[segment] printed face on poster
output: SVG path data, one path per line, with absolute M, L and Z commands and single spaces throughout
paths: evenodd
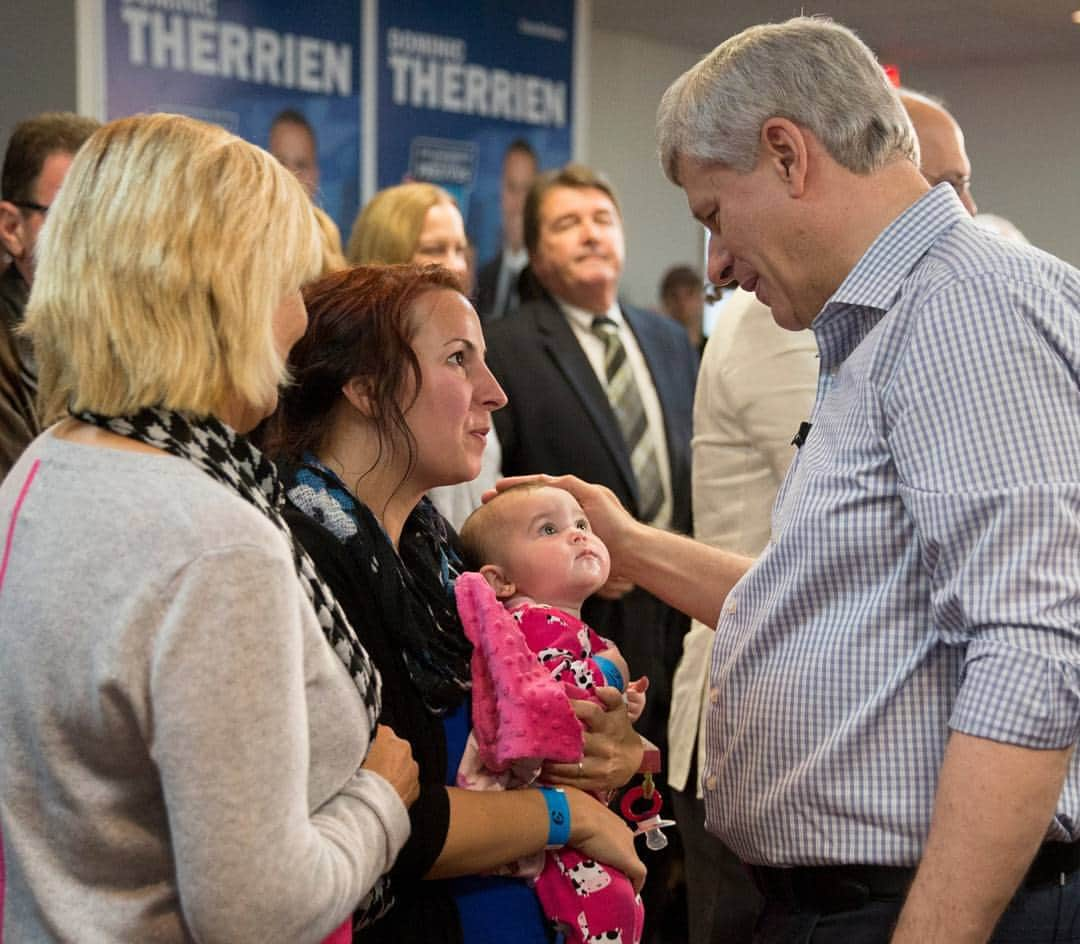
M 328 0 L 307 0 L 302 4 L 246 0 L 105 0 L 105 116 L 110 119 L 147 111 L 177 112 L 217 123 L 255 144 L 269 149 L 274 129 L 274 153 L 313 191 L 315 200 L 330 214 L 346 237 L 359 203 L 360 136 L 360 4 Z
M 523 0 L 480 0 L 460 5 L 438 0 L 415 0 L 409 4 L 385 0 L 379 3 L 377 57 L 378 107 L 377 184 L 380 189 L 409 179 L 435 182 L 451 192 L 458 202 L 480 264 L 500 251 L 502 223 L 500 189 L 504 154 L 511 143 L 522 138 L 535 150 L 541 170 L 562 165 L 571 158 L 574 0 L 557 0 L 539 6 Z

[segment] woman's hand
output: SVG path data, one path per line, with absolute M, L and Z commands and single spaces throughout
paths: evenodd
M 572 788 L 566 788 L 565 793 L 570 810 L 571 832 L 568 845 L 589 858 L 617 869 L 624 873 L 631 882 L 636 892 L 640 892 L 646 878 L 646 868 L 637 855 L 634 845 L 634 834 L 621 818 L 592 796 Z
M 376 737 L 361 768 L 379 775 L 389 782 L 399 795 L 406 807 L 411 807 L 419 795 L 419 773 L 418 766 L 412 755 L 410 743 L 397 736 L 391 728 L 380 723 L 377 728 Z
M 575 713 L 585 726 L 583 760 L 577 763 L 546 763 L 543 768 L 542 780 L 549 783 L 572 786 L 591 791 L 608 791 L 623 786 L 640 767 L 643 754 L 641 739 L 632 727 L 623 695 L 614 687 L 601 687 L 594 691 L 602 704 L 585 701 L 570 701 Z

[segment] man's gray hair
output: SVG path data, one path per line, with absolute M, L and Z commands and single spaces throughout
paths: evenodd
M 852 31 L 823 17 L 797 17 L 783 23 L 754 26 L 725 41 L 669 87 L 658 108 L 657 131 L 661 163 L 667 176 L 676 184 L 679 157 L 726 166 L 744 174 L 757 164 L 761 126 L 771 117 L 784 117 L 814 134 L 836 162 L 855 173 L 869 174 L 900 155 L 919 165 L 918 143 L 910 121 L 876 57 Z

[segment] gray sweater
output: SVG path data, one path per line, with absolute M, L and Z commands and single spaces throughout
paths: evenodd
M 296 579 L 287 543 L 253 507 L 181 459 L 80 446 L 46 434 L 35 441 L 0 487 L 0 555 L 10 530 L 10 554 L 0 590 L 0 814 L 7 882 L 3 930 L 5 944 L 50 940 L 109 942 L 159 941 L 316 942 L 341 923 L 397 854 L 409 830 L 406 810 L 389 783 L 359 768 L 367 747 L 367 725 L 359 694 L 323 635 Z

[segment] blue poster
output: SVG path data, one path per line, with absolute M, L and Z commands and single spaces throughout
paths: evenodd
M 245 139 L 275 152 L 299 177 L 347 236 L 359 202 L 360 152 L 360 3 L 337 0 L 305 0 L 304 4 L 272 0 L 105 0 L 105 115 L 110 119 L 140 112 L 163 111 L 182 113 L 222 125 Z
M 450 191 L 459 203 L 480 262 L 495 255 L 501 246 L 500 179 L 503 156 L 509 144 L 520 138 L 532 145 L 542 169 L 561 165 L 571 158 L 574 0 L 555 0 L 539 5 L 529 0 L 410 0 L 381 0 L 378 9 L 377 77 L 378 101 L 377 185 L 381 188 L 411 179 L 435 182 Z

